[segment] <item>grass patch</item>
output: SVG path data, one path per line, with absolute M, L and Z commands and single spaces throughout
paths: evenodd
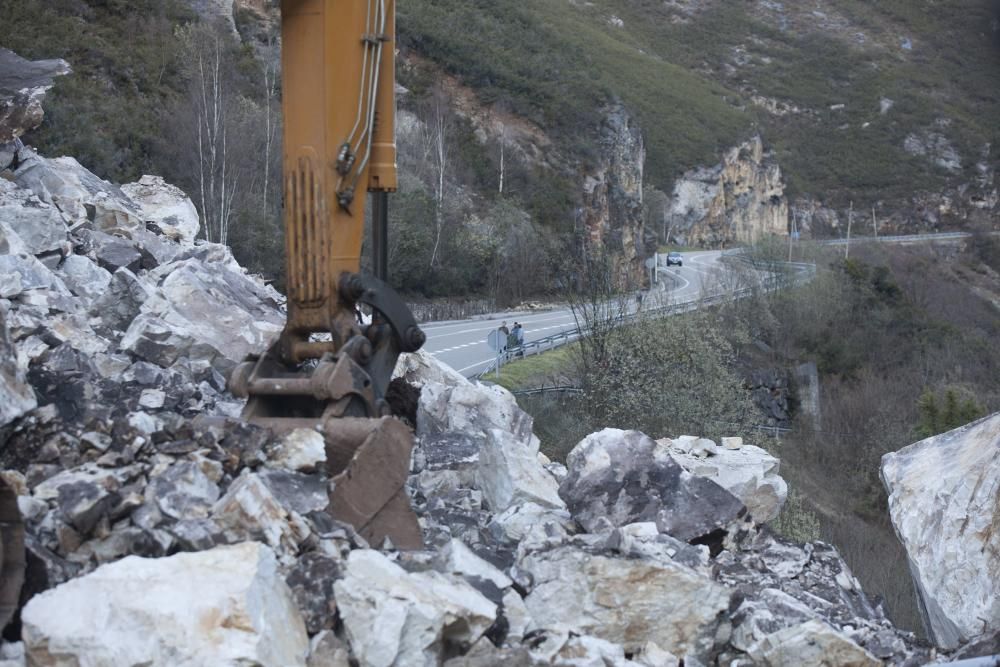
M 579 353 L 578 343 L 572 343 L 556 349 L 514 360 L 501 367 L 499 380 L 493 372 L 482 379 L 498 384 L 511 391 L 547 386 L 554 386 L 574 384 L 576 375 L 576 357 Z

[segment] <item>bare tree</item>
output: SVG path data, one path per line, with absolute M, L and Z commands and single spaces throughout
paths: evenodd
M 279 81 L 278 72 L 279 64 L 277 59 L 263 62 L 262 72 L 264 101 L 264 170 L 262 191 L 263 209 L 266 214 L 269 210 L 269 193 L 271 186 L 270 178 L 272 154 L 279 127 L 274 111 L 274 107 L 278 96 L 278 85 Z M 273 44 L 269 40 L 269 47 Z
M 450 147 L 451 121 L 447 95 L 443 89 L 437 87 L 433 90 L 428 104 L 427 123 L 427 144 L 429 148 L 430 160 L 434 170 L 434 194 L 436 206 L 435 215 L 435 236 L 429 264 L 433 269 L 439 265 L 439 252 L 445 224 L 445 197 L 446 173 L 450 165 Z
M 227 48 L 222 35 L 211 26 L 194 25 L 179 29 L 179 36 L 188 55 L 185 68 L 190 84 L 192 114 L 194 123 L 193 149 L 196 160 L 197 194 L 206 240 L 226 244 L 229 239 L 229 229 L 234 210 L 233 204 L 240 186 L 238 169 L 230 149 L 230 132 L 235 120 L 237 100 L 231 88 Z

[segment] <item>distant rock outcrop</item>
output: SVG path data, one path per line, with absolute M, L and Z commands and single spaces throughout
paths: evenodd
M 616 104 L 607 110 L 597 143 L 600 148 L 599 166 L 584 177 L 583 202 L 579 216 L 579 231 L 585 236 L 585 252 L 605 254 L 615 281 L 621 287 L 635 287 L 644 284 L 646 273 L 643 262 L 656 251 L 655 240 L 646 232 L 642 208 L 645 153 L 644 141 L 638 124 L 621 104 Z
M 788 231 L 788 201 L 784 194 L 785 187 L 780 167 L 765 151 L 760 137 L 756 136 L 748 141 L 728 151 L 719 165 L 689 171 L 675 182 L 670 204 L 671 238 L 682 244 L 715 247 L 754 242 L 769 235 L 786 235 Z
M 924 623 L 930 636 L 939 647 L 950 649 L 1000 628 L 1000 412 L 968 425 L 921 441 L 882 458 L 881 476 L 889 496 L 889 510 L 897 534 L 906 549 Z

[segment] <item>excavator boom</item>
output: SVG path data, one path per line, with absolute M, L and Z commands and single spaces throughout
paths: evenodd
M 282 56 L 284 211 L 287 280 L 287 321 L 279 338 L 265 354 L 240 363 L 229 380 L 232 393 L 248 398 L 243 418 L 279 431 L 312 427 L 325 435 L 333 483 L 331 514 L 349 522 L 371 541 L 389 537 L 397 547 L 420 547 L 420 533 L 402 487 L 408 471 L 412 434 L 391 416 L 385 397 L 398 354 L 418 350 L 426 338 L 400 296 L 385 283 L 385 194 L 396 189 L 394 69 L 395 53 L 395 0 L 281 0 Z M 376 198 L 373 225 L 377 277 L 359 272 L 368 191 Z M 361 305 L 371 309 L 371 323 L 362 323 Z

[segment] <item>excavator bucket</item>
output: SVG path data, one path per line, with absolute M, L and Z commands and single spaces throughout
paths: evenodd
M 285 368 L 275 357 L 273 348 L 266 356 L 246 361 L 237 367 L 230 379 L 230 388 L 235 395 L 249 398 L 243 414 L 245 420 L 281 433 L 303 428 L 321 432 L 326 443 L 327 473 L 331 476 L 328 513 L 334 518 L 349 524 L 373 546 L 382 546 L 387 539 L 398 549 L 420 549 L 423 545 L 419 523 L 410 506 L 405 487 L 410 468 L 413 434 L 403 422 L 387 414 L 390 408 L 383 398 L 386 388 L 369 374 L 374 354 L 367 369 L 345 352 L 325 355 L 311 370 Z
M 380 546 L 387 538 L 398 548 L 420 548 L 422 535 L 405 493 L 413 437 L 405 425 L 391 417 L 385 395 L 398 354 L 418 350 L 426 338 L 400 296 L 387 285 L 386 194 L 397 189 L 394 92 L 395 0 L 281 0 L 284 215 L 288 309 L 284 331 L 266 354 L 241 363 L 230 377 L 230 391 L 248 399 L 243 418 L 279 431 L 310 427 L 324 434 L 327 444 L 331 515 L 352 524 L 369 542 Z M 375 197 L 373 245 L 376 277 L 360 274 L 360 260 L 368 191 Z M 371 323 L 363 323 L 362 306 L 371 309 Z

